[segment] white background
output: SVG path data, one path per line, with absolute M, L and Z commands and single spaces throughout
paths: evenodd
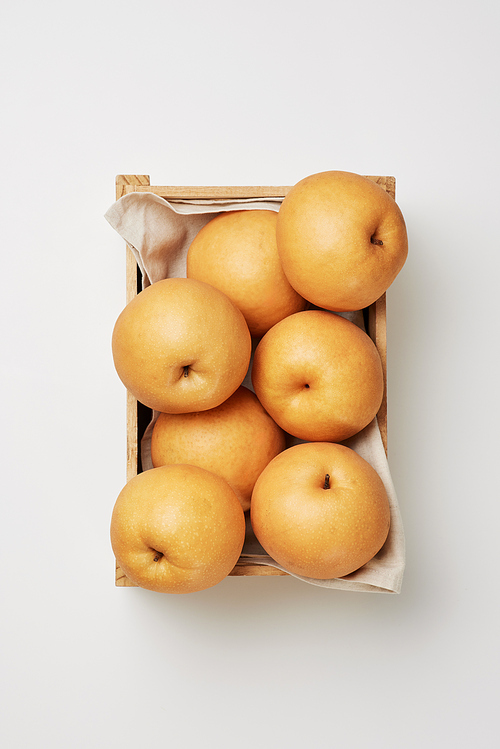
M 499 369 L 498 282 L 500 269 L 499 194 L 498 4 L 494 0 L 411 2 L 199 2 L 21 2 L 1 10 L 1 227 L 2 264 L 0 606 L 2 745 L 5 749 L 179 747 L 288 749 L 498 747 L 499 641 Z M 110 350 L 111 328 L 124 303 L 124 244 L 102 217 L 113 200 L 116 173 L 150 173 L 153 184 L 290 184 L 326 168 L 397 177 L 397 198 L 406 218 L 410 239 L 409 260 L 388 294 L 389 456 L 407 535 L 407 568 L 400 596 L 323 590 L 290 578 L 230 578 L 201 594 L 171 596 L 114 587 L 114 561 L 108 537 L 111 509 L 125 479 L 125 393 L 114 371 Z

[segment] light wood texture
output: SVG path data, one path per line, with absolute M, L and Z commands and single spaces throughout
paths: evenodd
M 250 562 L 246 563 L 242 562 L 238 562 L 229 575 L 229 576 L 233 577 L 245 576 L 243 577 L 252 576 L 284 576 L 289 577 L 288 573 L 282 571 L 282 570 L 266 565 L 260 565 L 257 563 Z
M 383 294 L 377 301 L 368 308 L 368 332 L 377 347 L 382 363 L 384 387 L 382 402 L 377 415 L 377 420 L 386 455 L 388 451 L 387 426 L 387 357 L 386 334 L 386 294 Z
M 115 182 L 115 192 L 117 200 L 127 192 L 129 187 L 136 188 L 140 186 L 150 186 L 150 179 L 149 175 L 117 175 Z
M 139 443 L 138 436 L 138 402 L 131 393 L 127 391 L 126 413 L 127 427 L 127 445 L 126 478 L 127 482 L 137 474 L 138 470 Z M 127 244 L 126 249 L 126 303 L 130 302 L 137 294 L 138 284 L 138 267 L 132 249 Z M 125 195 L 128 187 L 148 186 L 150 182 L 149 175 L 117 175 L 116 180 L 116 200 Z
M 251 554 L 243 553 L 238 561 L 238 562 L 230 574 L 232 576 L 289 576 L 288 573 L 274 567 L 269 566 L 262 562 L 263 557 L 259 554 Z
M 124 187 L 124 194 L 132 192 L 149 192 L 169 200 L 226 200 L 272 198 L 283 198 L 290 188 L 281 186 L 236 186 L 232 187 L 202 186 L 154 186 L 150 187 L 130 184 Z
M 133 192 L 149 192 L 169 200 L 225 200 L 271 198 L 283 198 L 291 188 L 290 186 L 153 186 L 143 180 L 150 178 L 140 175 L 121 175 L 122 182 L 120 184 L 121 195 Z M 388 176 L 366 176 L 370 179 L 379 184 L 394 198 L 395 178 Z
M 286 186 L 151 186 L 149 175 L 117 175 L 116 180 L 116 199 L 133 192 L 149 192 L 169 200 L 215 200 L 222 201 L 244 199 L 273 198 L 282 199 L 292 187 Z M 381 357 L 384 376 L 384 394 L 382 404 L 377 417 L 383 443 L 387 454 L 387 359 L 386 336 L 386 294 L 369 307 L 367 312 L 368 332 L 375 343 Z M 137 475 L 139 462 L 140 439 L 137 400 L 127 392 L 127 461 L 126 465 L 127 481 Z M 229 576 L 289 576 L 285 572 L 259 563 L 256 555 L 243 555 Z M 126 250 L 126 301 L 130 301 L 137 293 L 140 280 L 140 272 L 132 252 L 127 245 Z M 395 199 L 395 178 L 391 176 L 366 176 L 383 187 Z M 117 564 L 116 569 L 115 584 L 119 587 L 135 587 L 134 583 L 129 580 Z
M 124 573 L 118 564 L 116 562 L 115 577 L 115 587 L 137 587 Z

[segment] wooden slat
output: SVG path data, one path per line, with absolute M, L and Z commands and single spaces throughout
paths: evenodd
M 368 179 L 369 179 L 375 182 L 385 189 L 385 191 L 389 193 L 393 199 L 395 196 L 395 178 L 392 176 L 374 176 L 366 175 Z
M 139 443 L 138 438 L 138 406 L 137 399 L 127 390 L 127 405 L 126 409 L 127 429 L 127 449 L 126 478 L 127 482 L 137 474 L 138 468 Z M 137 294 L 138 269 L 135 257 L 130 247 L 126 245 L 126 303 L 130 302 Z M 128 188 L 132 188 L 149 185 L 150 179 L 148 175 L 117 175 L 116 180 L 116 195 L 117 199 L 123 196 Z
M 227 200 L 251 198 L 283 198 L 290 188 L 281 186 L 277 187 L 272 186 L 266 187 L 260 186 L 161 186 L 129 185 L 124 187 L 124 194 L 132 192 L 149 192 L 164 198 L 174 200 Z
M 291 188 L 290 186 L 152 186 L 147 182 L 134 182 L 131 176 L 120 175 L 124 182 L 120 184 L 121 195 L 133 192 L 149 192 L 169 200 L 222 200 L 262 198 L 284 198 Z M 383 176 L 367 176 L 368 178 L 380 185 L 394 198 L 394 178 Z M 141 179 L 150 179 L 141 175 Z
M 130 579 L 126 577 L 125 573 L 121 570 L 120 566 L 116 562 L 115 579 L 115 587 L 137 587 Z
M 149 175 L 116 175 L 115 185 L 116 197 L 117 200 L 129 191 L 128 188 L 135 186 L 149 186 L 150 182 L 150 178 Z
M 136 398 L 127 390 L 126 411 L 127 437 L 126 476 L 127 482 L 137 474 L 138 470 L 139 442 L 138 435 L 138 403 Z M 138 269 L 135 257 L 130 247 L 126 245 L 126 304 L 137 295 Z M 117 175 L 115 183 L 115 192 L 117 201 L 130 189 L 138 186 L 149 186 L 150 180 L 149 175 Z M 129 580 L 116 563 L 115 582 L 116 587 L 135 587 L 134 583 Z
M 288 573 L 282 571 L 282 570 L 266 565 L 260 565 L 249 563 L 242 563 L 238 562 L 237 564 L 229 574 L 229 576 L 285 576 L 289 577 Z
M 375 344 L 379 353 L 382 362 L 384 389 L 382 402 L 379 410 L 377 414 L 377 420 L 386 455 L 388 451 L 387 407 L 387 362 L 386 309 L 386 293 L 368 308 L 368 332 Z

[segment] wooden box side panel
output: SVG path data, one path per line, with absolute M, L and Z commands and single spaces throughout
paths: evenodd
M 126 414 L 127 428 L 127 445 L 126 478 L 127 482 L 139 472 L 139 442 L 138 431 L 139 421 L 138 412 L 139 404 L 132 394 L 127 390 Z M 133 253 L 130 247 L 126 245 L 126 303 L 130 302 L 138 293 L 140 281 L 140 272 Z M 149 175 L 117 175 L 116 180 L 116 196 L 117 200 L 129 191 L 139 187 L 149 186 L 150 180 Z
M 167 200 L 226 200 L 268 198 L 284 198 L 291 186 L 151 186 L 149 175 L 117 175 L 116 180 L 116 199 L 132 192 L 147 192 L 155 194 Z M 384 377 L 384 392 L 383 399 L 377 418 L 384 447 L 387 454 L 387 360 L 386 337 L 386 294 L 369 307 L 367 311 L 367 320 L 368 332 L 375 344 L 381 357 Z M 140 426 L 142 405 L 127 391 L 127 451 L 126 478 L 127 482 L 140 471 Z M 288 574 L 275 568 L 253 562 L 248 558 L 241 557 L 230 576 L 285 576 Z M 140 289 L 141 279 L 140 270 L 131 249 L 127 245 L 126 252 L 126 303 L 136 296 Z M 391 176 L 366 176 L 377 183 L 395 199 L 395 178 Z M 116 564 L 115 585 L 121 587 L 136 587 Z

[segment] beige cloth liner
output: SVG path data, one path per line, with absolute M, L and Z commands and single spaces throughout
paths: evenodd
M 106 211 L 105 218 L 131 248 L 144 277 L 144 287 L 167 277 L 185 277 L 187 251 L 195 235 L 217 213 L 225 211 L 260 209 L 279 211 L 281 199 L 215 200 L 168 201 L 152 193 L 129 193 L 118 200 Z M 358 434 L 342 443 L 353 449 L 373 466 L 382 479 L 388 494 L 391 508 L 391 526 L 388 538 L 382 549 L 370 562 L 348 576 L 327 580 L 319 580 L 293 575 L 305 582 L 322 587 L 362 592 L 400 593 L 405 565 L 405 538 L 399 506 L 376 419 Z M 241 558 L 278 568 L 285 569 L 268 556 L 255 537 L 247 520 L 247 535 Z M 158 414 L 154 413 L 141 444 L 141 456 L 144 471 L 152 467 L 150 451 L 151 430 Z M 361 311 L 344 315 L 363 328 L 363 320 Z M 251 390 L 251 364 L 243 384 Z

